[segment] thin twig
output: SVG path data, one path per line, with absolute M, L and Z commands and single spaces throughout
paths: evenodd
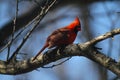
M 10 52 L 12 43 L 13 43 L 15 31 L 17 18 L 18 14 L 18 0 L 16 0 L 16 8 L 15 17 L 13 21 L 14 22 L 13 31 L 11 36 L 12 38 L 8 47 L 7 61 L 9 58 Z
M 19 37 L 20 36 L 23 31 L 24 33 L 24 31 L 28 26 L 32 24 L 36 21 L 38 20 L 39 16 L 39 15 L 36 17 L 31 21 L 24 27 L 20 30 L 20 33 L 19 31 L 15 37 L 14 37 L 13 41 L 17 39 L 17 37 Z M 10 45 L 11 41 L 11 40 L 7 42 L 7 43 L 4 47 L 0 49 L 0 53 L 3 51 Z
M 73 57 L 70 57 L 65 60 L 57 64 L 53 64 L 52 66 L 45 67 L 44 65 L 42 68 L 52 68 L 60 65 L 71 59 Z
M 15 37 L 14 37 L 13 41 L 17 39 L 21 34 L 22 33 L 23 33 L 26 28 L 30 25 L 32 24 L 37 20 L 38 16 L 36 18 L 31 21 L 24 27 L 20 30 L 20 33 L 19 31 Z M 4 50 L 10 45 L 11 41 L 9 41 L 1 50 L 0 48 L 0 53 Z
M 56 0 L 54 0 L 49 6 L 45 5 L 42 9 L 42 10 L 39 15 L 38 17 L 38 21 L 37 19 L 36 23 L 32 28 L 26 35 L 23 39 L 21 43 L 18 48 L 17 48 L 13 54 L 10 58 L 9 61 L 10 61 L 17 55 L 19 51 L 27 40 L 28 40 L 29 37 L 34 30 L 39 24 L 40 22 L 47 13 L 52 6 L 56 3 Z

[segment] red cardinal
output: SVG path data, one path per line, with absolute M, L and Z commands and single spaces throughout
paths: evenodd
M 50 49 L 51 48 L 60 46 L 65 45 L 72 44 L 74 41 L 79 30 L 80 32 L 81 28 L 81 25 L 78 17 L 76 17 L 76 19 L 70 24 L 69 25 L 62 28 L 56 30 L 49 36 L 48 37 L 44 46 L 43 47 L 33 59 L 33 61 L 40 55 L 42 51 L 46 48 Z

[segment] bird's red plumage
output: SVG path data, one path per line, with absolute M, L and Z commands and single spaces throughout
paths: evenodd
M 67 26 L 56 30 L 50 35 L 48 37 L 44 46 L 43 47 L 33 59 L 33 62 L 37 57 L 38 56 L 39 56 L 44 49 L 47 48 L 58 47 L 59 46 L 71 44 L 73 43 L 77 35 L 77 32 L 81 30 L 81 25 L 78 17 L 76 17 L 76 18 L 72 23 Z

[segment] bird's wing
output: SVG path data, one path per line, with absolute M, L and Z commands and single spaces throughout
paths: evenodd
M 55 46 L 58 45 L 65 44 L 66 43 L 67 44 L 68 39 L 70 35 L 69 34 L 70 30 L 66 28 L 61 28 L 56 30 L 47 38 L 47 42 L 48 42 L 50 46 L 49 45 L 50 48 Z

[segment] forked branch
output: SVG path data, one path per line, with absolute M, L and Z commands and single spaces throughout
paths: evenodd
M 58 49 L 49 50 L 44 53 L 44 55 L 37 56 L 39 57 L 33 62 L 32 61 L 33 58 L 27 59 L 29 60 L 18 61 L 14 63 L 8 63 L 4 61 L 0 61 L 0 73 L 2 74 L 6 74 L 13 75 L 25 73 L 29 72 L 33 70 L 36 70 L 36 68 L 42 67 L 48 64 L 56 61 L 63 58 L 75 56 L 83 56 L 88 58 L 94 61 L 95 62 L 96 62 L 102 66 L 108 69 L 114 73 L 118 76 L 120 76 L 120 66 L 119 62 L 117 62 L 113 59 L 109 57 L 106 56 L 102 53 L 96 49 L 94 47 L 95 43 L 97 43 L 108 38 L 111 38 L 111 36 L 116 36 L 114 35 L 120 34 L 120 29 L 116 29 L 112 31 L 100 36 L 96 37 L 96 38 L 89 41 L 85 43 L 79 44 L 72 44 L 65 47 L 61 47 L 63 48 L 59 49 L 59 53 L 58 54 Z

